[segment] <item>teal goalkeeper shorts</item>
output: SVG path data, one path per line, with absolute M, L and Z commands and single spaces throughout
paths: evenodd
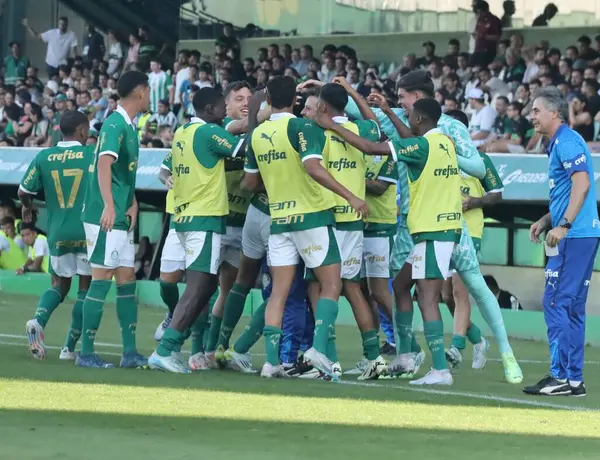
M 460 273 L 479 267 L 477 251 L 472 239 L 467 230 L 466 222 L 463 219 L 461 238 L 459 244 L 455 245 L 451 261 L 450 268 Z M 406 262 L 413 249 L 414 245 L 411 235 L 406 224 L 400 223 L 397 228 L 390 264 L 390 270 L 393 278 L 397 275 Z

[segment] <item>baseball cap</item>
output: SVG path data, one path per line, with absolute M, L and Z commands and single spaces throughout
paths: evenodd
M 66 102 L 68 99 L 66 95 L 62 93 L 59 94 L 54 98 L 55 102 Z
M 468 91 L 467 96 L 468 99 L 472 99 L 483 100 L 484 98 L 484 94 L 482 90 L 478 88 L 472 88 Z

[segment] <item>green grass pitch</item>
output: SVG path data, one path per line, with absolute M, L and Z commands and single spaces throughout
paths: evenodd
M 29 358 L 24 335 L 24 323 L 34 314 L 37 298 L 2 295 L 0 299 L 0 459 L 114 460 L 195 459 L 374 459 L 397 458 L 426 459 L 598 459 L 600 454 L 600 350 L 587 348 L 585 375 L 589 393 L 586 398 L 549 397 L 535 398 L 522 395 L 521 386 L 504 383 L 497 348 L 493 345 L 488 354 L 490 360 L 483 372 L 470 369 L 471 348 L 466 349 L 464 366 L 456 373 L 454 387 L 413 389 L 405 381 L 385 380 L 365 384 L 345 375 L 342 383 L 298 380 L 266 380 L 229 371 L 208 371 L 187 375 L 172 375 L 146 370 L 86 370 L 57 359 L 70 319 L 70 304 L 61 305 L 46 328 L 46 343 L 52 347 L 44 363 Z M 513 340 L 513 348 L 522 365 L 527 384 L 542 377 L 548 368 L 546 344 Z M 120 338 L 114 305 L 107 305 L 98 338 L 98 351 L 110 361 L 118 363 Z M 337 328 L 339 353 L 344 369 L 349 369 L 361 357 L 360 337 L 356 327 Z M 151 335 L 165 312 L 159 309 L 140 307 L 138 342 L 140 350 L 148 355 L 155 345 Z M 254 349 L 254 367 L 262 365 L 263 341 Z M 426 361 L 421 374 L 430 366 Z

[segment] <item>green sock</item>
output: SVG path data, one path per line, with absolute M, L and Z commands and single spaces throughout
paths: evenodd
M 477 344 L 481 342 L 482 338 L 482 334 L 480 329 L 473 323 L 471 323 L 471 325 L 467 330 L 467 337 L 469 341 L 473 344 Z
M 265 326 L 265 313 L 267 301 L 264 301 L 254 312 L 249 323 L 235 343 L 233 348 L 235 352 L 244 354 L 248 352 L 253 345 L 258 341 L 263 333 L 263 330 Z
M 411 352 L 418 353 L 420 353 L 422 350 L 421 346 L 420 346 L 416 340 L 416 338 L 413 332 L 412 336 L 411 347 Z
M 63 300 L 62 296 L 60 292 L 57 288 L 51 288 L 47 289 L 41 296 L 35 315 L 35 318 L 42 327 L 43 328 L 46 326 L 52 314 L 60 304 Z
M 207 328 L 209 317 L 208 311 L 201 314 L 197 319 L 192 326 L 191 331 L 191 354 L 194 355 L 203 351 L 204 349 L 203 343 L 204 333 Z
M 185 334 L 176 330 L 171 328 L 167 328 L 164 332 L 161 342 L 157 348 L 156 352 L 159 356 L 166 357 L 170 356 L 172 352 L 180 352 L 183 344 L 185 340 Z
M 452 340 L 451 344 L 456 348 L 461 351 L 465 349 L 466 345 L 466 337 L 463 335 L 454 334 L 452 338 Z
M 320 298 L 317 303 L 315 318 L 315 328 L 313 344 L 314 348 L 321 353 L 326 354 L 328 346 L 329 334 L 335 334 L 333 329 L 337 318 L 339 306 L 337 302 L 333 300 L 324 298 Z
M 263 332 L 265 340 L 266 352 L 266 362 L 276 366 L 280 364 L 279 352 L 280 342 L 282 334 L 282 329 L 272 326 L 265 326 Z
M 179 300 L 179 291 L 177 283 L 170 283 L 160 280 L 160 294 L 163 301 L 166 305 L 168 307 L 169 313 L 172 316 L 176 306 Z
M 226 299 L 224 306 L 223 320 L 221 326 L 220 332 L 217 345 L 222 345 L 225 349 L 229 349 L 230 340 L 232 333 L 240 319 L 244 309 L 246 299 L 250 289 L 236 283 L 232 287 L 230 292 Z
M 70 327 L 68 331 L 64 347 L 68 348 L 69 352 L 74 352 L 77 343 L 82 334 L 83 312 L 83 305 L 88 291 L 78 291 L 77 298 L 73 306 L 72 313 L 72 319 Z
M 334 363 L 338 362 L 339 360 L 337 353 L 336 344 L 335 324 L 330 328 L 330 332 L 328 337 L 326 353 L 327 358 Z
M 120 326 L 123 346 L 123 354 L 137 352 L 136 343 L 136 332 L 138 315 L 136 297 L 135 298 L 136 288 L 136 282 L 132 281 L 121 285 L 117 285 L 116 290 L 116 306 L 117 314 Z
M 414 338 L 412 326 L 413 318 L 413 311 L 405 312 L 396 310 L 395 315 L 395 320 L 398 337 L 397 350 L 398 354 L 404 354 L 412 352 L 412 343 Z
M 378 331 L 374 329 L 361 333 L 363 348 L 363 354 L 366 359 L 371 360 L 375 360 L 379 355 L 379 338 L 377 332 Z
M 84 355 L 94 353 L 94 344 L 95 336 L 101 322 L 105 300 L 112 284 L 112 280 L 92 280 L 92 281 L 83 305 L 83 320 L 81 348 L 81 354 Z
M 210 323 L 208 331 L 208 335 L 204 342 L 206 352 L 214 352 L 216 348 L 222 321 L 222 316 L 221 318 L 217 317 L 212 314 L 213 307 L 218 297 L 219 290 L 217 289 L 209 301 L 208 310 L 210 313 Z
M 424 332 L 428 347 L 432 356 L 433 368 L 437 370 L 443 370 L 448 368 L 445 355 L 443 331 L 443 323 L 440 319 L 436 321 L 424 322 Z

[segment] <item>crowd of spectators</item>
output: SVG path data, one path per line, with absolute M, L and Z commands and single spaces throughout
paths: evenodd
M 230 24 L 224 26 L 222 36 L 216 39 L 214 55 L 202 55 L 198 51 L 180 50 L 175 62 L 165 62 L 165 52 L 152 41 L 144 27 L 129 35 L 128 47 L 118 40 L 115 32 L 108 32 L 107 40 L 90 25 L 80 51 L 75 34 L 68 30 L 67 18 L 60 18 L 58 28 L 39 34 L 22 21 L 29 33 L 47 43 L 46 68 L 49 79 L 41 81 L 38 69 L 22 54 L 20 43 L 13 42 L 4 61 L 0 83 L 0 146 L 50 146 L 60 140 L 59 120 L 63 110 L 76 109 L 88 114 L 91 129 L 89 143 L 94 143 L 101 124 L 119 103 L 116 82 L 122 70 L 136 69 L 148 72 L 151 89 L 151 102 L 148 112 L 140 115 L 137 120 L 141 144 L 146 147 L 169 147 L 176 129 L 194 115 L 191 103 L 195 91 L 207 86 L 225 89 L 230 82 L 244 80 L 257 89 L 262 89 L 273 75 L 288 75 L 300 81 L 314 79 L 330 83 L 336 76 L 343 76 L 365 97 L 374 92 L 381 93 L 393 102 L 397 101 L 396 83 L 402 75 L 419 68 L 428 69 L 435 86 L 435 96 L 445 110 L 463 109 L 469 116 L 471 136 L 482 152 L 541 152 L 545 141 L 534 133 L 529 120 L 534 97 L 538 88 L 556 84 L 569 100 L 569 124 L 590 143 L 596 140 L 600 123 L 599 69 L 600 65 L 600 37 L 581 36 L 576 44 L 563 50 L 552 47 L 548 41 L 526 45 L 518 32 L 502 40 L 502 27 L 509 23 L 514 8 L 506 1 L 502 20 L 491 13 L 487 1 L 473 1 L 473 21 L 469 25 L 470 35 L 469 50 L 461 50 L 458 39 L 449 40 L 446 52 L 440 52 L 432 41 L 423 42 L 422 54 L 407 53 L 399 64 L 366 63 L 351 47 L 327 45 L 317 53 L 309 43 L 299 48 L 274 44 L 258 50 L 256 56 L 240 60 L 240 45 Z M 533 25 L 545 25 L 556 13 L 556 6 L 549 4 Z

